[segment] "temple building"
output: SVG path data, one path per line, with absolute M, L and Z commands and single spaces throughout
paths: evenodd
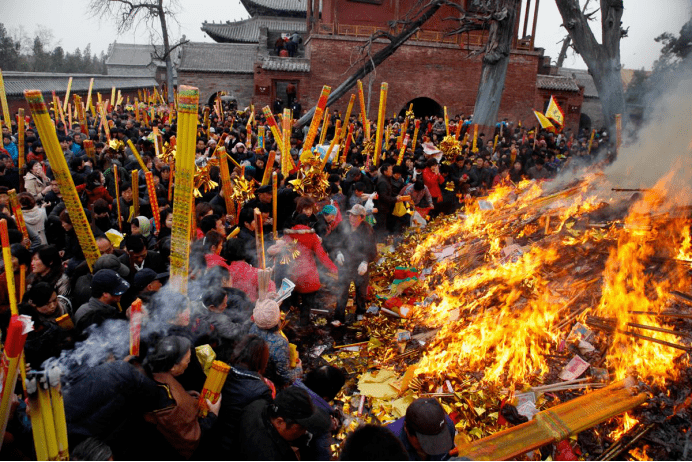
M 242 107 L 252 103 L 260 107 L 273 104 L 277 99 L 287 102 L 286 88 L 295 87 L 304 111 L 315 105 L 323 85 L 330 85 L 333 90 L 362 64 L 355 62 L 359 55 L 357 49 L 366 44 L 371 35 L 379 29 L 396 36 L 403 28 L 402 23 L 416 3 L 411 0 L 241 0 L 251 17 L 241 21 L 203 24 L 202 29 L 216 44 L 189 43 L 183 47 L 178 74 L 179 83 L 200 87 L 201 102 L 210 103 L 222 90 Z M 363 80 L 370 119 L 376 119 L 380 82 L 390 83 L 386 115 L 402 114 L 412 102 L 416 115 L 441 114 L 445 104 L 450 116 L 473 113 L 482 65 L 482 55 L 472 56 L 487 40 L 486 30 L 448 36 L 448 31 L 458 27 L 458 22 L 447 18 L 460 18 L 459 10 L 444 5 L 405 43 Z M 550 59 L 534 43 L 537 20 L 537 1 L 524 0 L 517 13 L 508 71 L 498 117 L 533 125 L 536 121 L 531 109 L 543 110 L 552 94 L 559 101 L 566 115 L 566 128 L 577 131 L 585 89 L 574 76 L 551 72 Z M 278 57 L 274 45 L 279 38 L 296 33 L 303 39 L 294 57 Z M 343 113 L 354 88 L 331 107 Z M 387 40 L 377 39 L 372 45 L 372 55 L 388 44 Z M 472 11 L 478 0 L 459 0 L 467 11 Z

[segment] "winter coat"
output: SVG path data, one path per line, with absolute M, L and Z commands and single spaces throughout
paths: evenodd
M 391 214 L 397 201 L 396 197 L 396 193 L 393 188 L 391 182 L 391 178 L 389 178 L 383 174 L 377 179 L 376 189 L 378 196 L 377 204 L 378 212 L 381 216 L 385 216 Z
M 269 350 L 269 360 L 265 376 L 274 382 L 279 387 L 289 385 L 302 375 L 302 367 L 298 366 L 294 368 L 290 368 L 289 353 L 289 342 L 278 330 L 274 331 L 260 329 L 254 322 L 249 331 L 249 334 L 254 334 L 261 338 L 268 344 Z
M 260 400 L 271 402 L 273 394 L 258 372 L 250 371 L 238 366 L 232 366 L 222 390 L 222 401 L 218 419 L 215 425 L 213 432 L 218 435 L 219 450 L 223 453 L 227 454 L 237 449 L 240 418 L 244 409 L 253 402 Z
M 335 240 L 340 243 L 339 247 L 335 250 L 341 251 L 345 259 L 344 268 L 353 271 L 358 267 L 361 262 L 365 262 L 369 263 L 375 260 L 377 256 L 377 252 L 376 241 L 372 227 L 363 221 L 354 231 L 351 227 L 350 222 L 344 220 L 332 234 Z
M 30 193 L 34 198 L 38 201 L 43 199 L 43 195 L 42 191 L 46 188 L 47 185 L 43 179 L 36 176 L 33 173 L 29 172 L 24 176 L 24 185 L 26 192 Z
M 47 218 L 45 208 L 35 206 L 30 210 L 24 210 L 22 211 L 25 223 L 28 230 L 34 233 L 38 236 L 41 245 L 47 245 L 47 240 L 45 232 L 45 222 Z
M 256 400 L 243 411 L 240 422 L 240 441 L 239 460 L 275 460 L 294 461 L 298 459 L 289 442 L 282 438 L 269 420 L 266 409 L 269 404 L 262 400 Z
M 297 293 L 310 293 L 318 291 L 321 286 L 316 264 L 313 255 L 317 257 L 327 270 L 333 273 L 337 273 L 338 269 L 330 259 L 313 229 L 304 225 L 297 225 L 292 228 L 284 231 L 284 235 L 283 239 L 288 243 L 297 242 L 297 249 L 300 253 L 295 259 L 291 261 L 289 269 L 290 278 L 296 285 L 295 289 Z
M 202 433 L 202 428 L 198 420 L 199 402 L 185 390 L 175 377 L 168 372 L 153 373 L 154 379 L 170 399 L 165 407 L 149 412 L 145 415 L 145 421 L 154 424 L 170 445 L 185 459 L 190 459 L 199 444 Z M 209 413 L 207 419 L 215 420 L 215 414 Z
M 441 174 L 437 174 L 433 173 L 430 167 L 426 167 L 423 171 L 423 181 L 425 185 L 428 189 L 433 199 L 436 200 L 442 196 L 440 185 L 444 183 L 444 178 Z
M 208 269 L 209 269 L 215 266 L 221 266 L 231 271 L 231 267 L 227 263 L 225 259 L 219 255 L 210 253 L 204 255 L 206 263 Z
M 107 189 L 103 186 L 98 186 L 92 190 L 86 189 L 85 192 L 87 200 L 86 201 L 85 207 L 88 208 L 95 202 L 99 199 L 103 199 L 109 204 L 113 202 L 114 200 L 109 193 Z
M 234 261 L 228 266 L 233 279 L 232 286 L 235 288 L 244 292 L 250 302 L 255 303 L 258 297 L 258 269 L 243 261 Z M 276 292 L 276 287 L 273 281 L 270 281 L 269 286 L 269 292 Z
M 99 325 L 105 320 L 119 318 L 120 314 L 116 307 L 104 303 L 97 298 L 91 297 L 87 303 L 79 307 L 75 313 L 74 320 L 75 327 L 81 332 L 85 331 L 90 325 L 95 324 Z

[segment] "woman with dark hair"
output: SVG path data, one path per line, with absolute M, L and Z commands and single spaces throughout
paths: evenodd
M 105 178 L 101 172 L 96 170 L 87 175 L 86 180 L 86 189 L 85 187 L 86 200 L 85 207 L 88 208 L 99 199 L 103 199 L 112 204 L 113 199 L 104 185 L 105 183 Z
M 224 258 L 220 255 L 224 244 L 224 236 L 213 230 L 209 230 L 203 238 L 202 243 L 202 248 L 207 268 L 211 268 L 215 266 L 221 266 L 227 268 L 230 272 L 230 267 Z
M 317 219 L 315 215 L 317 211 L 316 202 L 314 199 L 308 196 L 303 196 L 296 199 L 296 208 L 291 218 L 291 224 L 295 226 L 297 217 L 302 214 L 308 218 L 308 223 L 311 227 L 316 223 Z
M 220 445 L 215 455 L 226 460 L 231 451 L 237 448 L 238 426 L 243 409 L 251 403 L 259 399 L 271 402 L 275 394 L 272 384 L 263 377 L 269 358 L 269 351 L 266 341 L 255 335 L 246 335 L 234 348 L 220 347 L 217 358 L 232 365 L 222 391 L 224 398 L 219 417 L 213 431 L 218 438 L 214 440 Z
M 203 431 L 209 429 L 218 415 L 221 403 L 221 398 L 214 404 L 207 400 L 209 412 L 206 418 L 198 418 L 199 410 L 199 403 L 198 394 L 191 394 L 175 379 L 184 373 L 190 362 L 192 354 L 192 344 L 186 337 L 168 336 L 160 340 L 152 349 L 147 356 L 143 365 L 147 373 L 166 392 L 161 394 L 161 400 L 155 410 L 145 414 L 145 421 L 155 425 L 160 433 L 174 450 L 185 459 L 190 459 L 197 448 Z M 164 455 L 158 454 L 161 459 L 171 458 Z
M 58 250 L 55 246 L 49 245 L 39 247 L 33 254 L 31 262 L 31 274 L 27 279 L 27 290 L 30 290 L 33 285 L 39 282 L 45 282 L 55 289 L 58 294 L 67 297 L 70 292 L 70 280 L 64 272 L 60 255 Z
M 199 202 L 195 207 L 195 223 L 199 224 L 204 217 L 208 215 L 213 215 L 213 209 L 211 205 L 207 202 Z M 198 225 L 196 233 L 196 238 L 201 240 L 204 236 L 204 234 Z
M 405 196 L 410 196 L 413 204 L 416 209 L 424 219 L 428 213 L 434 206 L 432 197 L 428 188 L 424 183 L 423 179 L 419 178 L 416 181 L 407 185 L 401 190 L 400 195 Z
M 46 194 L 51 190 L 50 181 L 43 170 L 42 164 L 39 162 L 34 160 L 27 163 L 27 172 L 24 178 L 24 188 L 29 193 L 38 201 L 42 200 L 45 194 Z

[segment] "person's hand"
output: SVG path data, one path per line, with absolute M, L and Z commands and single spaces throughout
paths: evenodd
M 191 396 L 197 400 L 200 396 L 200 393 L 195 390 L 187 390 L 187 393 Z
M 31 242 L 29 238 L 26 238 L 22 240 L 22 245 L 25 247 L 29 247 L 31 243 Z
M 364 262 L 361 262 L 357 269 L 358 275 L 362 276 L 363 275 L 367 272 L 368 266 L 367 262 L 363 261 Z
M 338 253 L 335 260 L 338 265 L 343 266 L 345 259 L 342 253 L 343 252 L 338 252 Z
M 373 208 L 372 211 L 373 214 L 377 214 L 378 213 L 378 209 L 377 208 Z
M 219 397 L 216 403 L 211 403 L 211 401 L 207 399 L 206 402 L 207 405 L 210 413 L 212 413 L 218 416 L 219 414 L 220 406 L 221 408 L 222 395 L 219 395 Z

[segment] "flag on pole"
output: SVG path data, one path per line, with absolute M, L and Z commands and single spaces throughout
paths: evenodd
M 562 128 L 564 125 L 564 113 L 555 100 L 551 94 L 551 96 L 545 115 L 549 119 L 550 119 Z
M 539 122 L 542 128 L 547 130 L 551 132 L 555 132 L 556 131 L 555 127 L 546 116 L 539 112 L 534 110 L 535 111 L 533 111 Z

